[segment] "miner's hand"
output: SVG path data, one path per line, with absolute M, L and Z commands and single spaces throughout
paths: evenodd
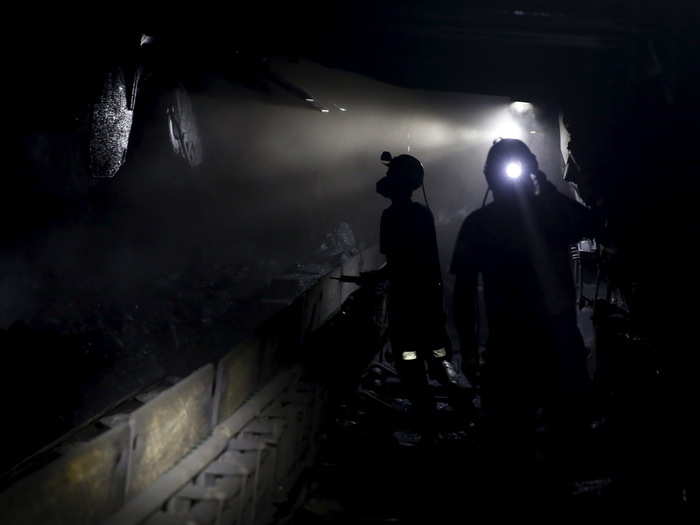
M 558 192 L 555 186 L 552 182 L 548 180 L 546 175 L 542 170 L 537 169 L 534 175 L 540 190 L 540 194 L 545 195 L 550 194 L 553 192 Z

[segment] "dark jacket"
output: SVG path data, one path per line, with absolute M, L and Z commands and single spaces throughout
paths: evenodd
M 451 272 L 457 276 L 455 307 L 458 316 L 460 300 L 464 304 L 472 302 L 478 273 L 483 274 L 484 292 L 490 336 L 504 337 L 550 323 L 553 318 L 575 320 L 575 289 L 569 259 L 569 246 L 582 238 L 594 235 L 596 228 L 595 218 L 588 209 L 566 197 L 552 187 L 547 192 L 525 201 L 495 202 L 474 212 L 465 219 L 458 237 L 451 265 Z M 470 331 L 475 320 L 473 310 L 466 306 L 462 319 L 456 319 L 457 324 L 469 324 L 461 332 Z
M 390 298 L 389 302 L 390 328 L 393 345 L 402 349 L 417 347 L 429 349 L 445 346 L 444 326 L 445 322 L 443 303 L 441 271 L 433 215 L 424 205 L 410 201 L 393 204 L 383 212 L 380 227 L 380 251 L 387 257 L 387 273 L 390 283 Z

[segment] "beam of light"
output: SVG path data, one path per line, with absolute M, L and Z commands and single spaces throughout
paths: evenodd
M 516 113 L 521 115 L 533 109 L 533 105 L 531 103 L 519 101 L 515 101 L 510 105 L 511 109 Z
M 322 108 L 319 110 L 323 113 L 329 113 L 330 111 L 330 110 L 326 108 Z
M 456 137 L 454 131 L 445 123 L 432 118 L 427 118 L 424 120 L 415 120 L 412 124 L 412 131 L 406 135 L 406 142 L 422 149 L 427 148 L 439 148 L 446 147 L 455 142 Z
M 510 179 L 515 180 L 520 178 L 523 171 L 521 162 L 510 162 L 506 167 L 506 174 Z
M 524 136 L 524 131 L 511 115 L 506 112 L 498 117 L 492 125 L 491 132 L 490 130 L 491 139 L 502 138 L 510 138 L 523 140 Z
M 426 123 L 423 128 L 419 130 L 421 137 L 420 137 L 425 144 L 431 147 L 435 147 L 444 146 L 450 139 L 448 131 L 442 123 L 438 122 L 433 122 L 429 123 Z
M 310 102 L 311 103 L 315 101 L 315 99 L 310 97 L 308 97 L 304 99 L 306 102 Z
M 464 128 L 459 132 L 462 139 L 466 141 L 474 141 L 478 139 L 480 135 L 478 130 L 471 128 Z

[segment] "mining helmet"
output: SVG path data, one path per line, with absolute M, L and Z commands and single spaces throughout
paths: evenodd
M 403 154 L 393 158 L 390 153 L 385 151 L 381 154 L 381 159 L 388 168 L 386 176 L 379 180 L 376 185 L 377 193 L 387 198 L 391 198 L 401 192 L 412 192 L 421 187 L 423 183 L 424 174 L 424 170 L 422 165 L 418 159 L 408 154 Z
M 484 173 L 490 188 L 496 192 L 513 188 L 527 187 L 535 191 L 531 176 L 538 171 L 537 159 L 525 143 L 517 139 L 497 139 L 493 144 L 488 153 L 484 169 Z

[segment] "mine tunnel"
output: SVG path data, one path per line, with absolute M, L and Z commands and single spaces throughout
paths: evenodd
M 217 11 L 198 6 L 155 14 L 130 12 L 121 26 L 60 11 L 50 23 L 18 28 L 7 63 L 6 130 L 0 265 L 0 335 L 5 422 L 0 460 L 0 523 L 65 524 L 459 523 L 486 513 L 611 508 L 687 513 L 697 505 L 696 309 L 697 172 L 699 8 L 691 2 L 478 0 L 250 6 Z M 407 185 L 409 164 L 421 174 L 408 190 L 386 190 L 388 178 Z M 588 219 L 587 228 L 572 227 L 574 216 Z

